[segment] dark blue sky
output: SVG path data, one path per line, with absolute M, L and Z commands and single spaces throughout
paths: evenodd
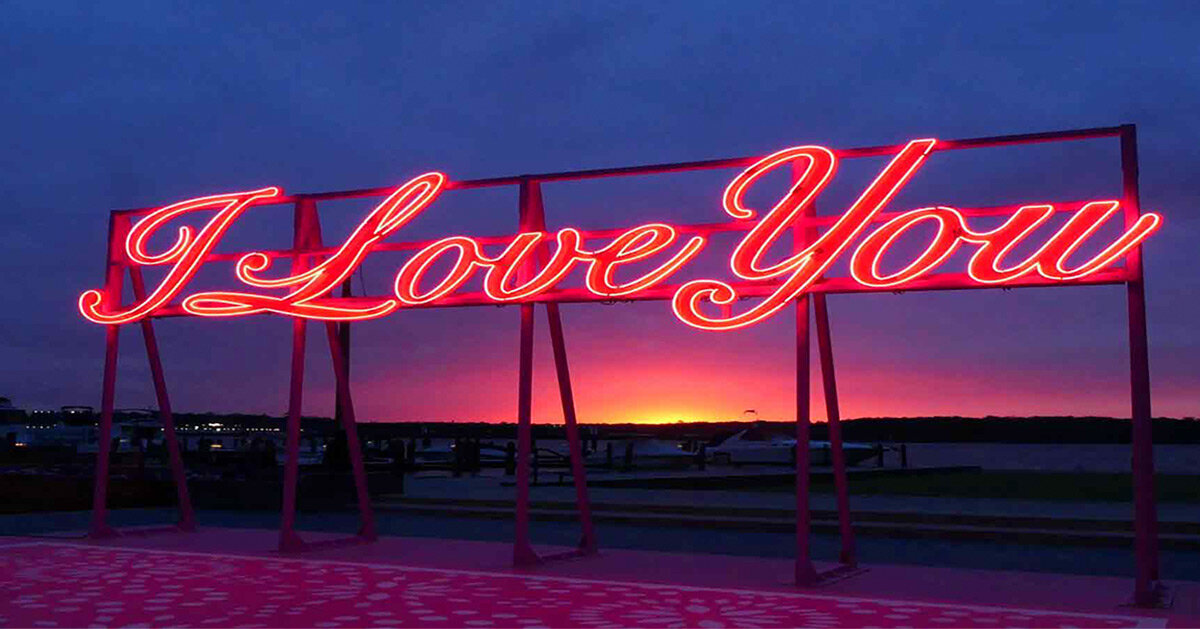
M 286 3 L 0 3 L 1 185 L 5 246 L 0 265 L 7 301 L 0 313 L 0 392 L 26 408 L 98 403 L 103 333 L 75 312 L 75 296 L 101 282 L 107 210 L 273 184 L 298 192 L 389 185 L 433 168 L 463 178 L 767 153 L 794 144 L 849 146 L 1135 123 L 1139 126 L 1144 208 L 1163 213 L 1166 225 L 1145 247 L 1156 415 L 1200 416 L 1200 262 L 1197 171 L 1200 167 L 1200 8 L 1191 2 L 1001 3 L 926 2 L 797 4 L 694 2 L 671 3 Z M 1128 413 L 1124 293 L 1112 288 L 831 297 L 845 415 Z M 719 419 L 756 407 L 764 418 L 791 418 L 790 317 L 722 338 L 684 328 L 662 303 L 623 307 L 568 307 L 564 309 L 584 420 Z M 355 343 L 356 393 L 367 419 L 508 418 L 515 409 L 516 310 L 405 312 L 358 328 Z M 282 411 L 286 402 L 288 324 L 275 317 L 249 321 L 166 321 L 159 324 L 168 377 L 178 410 Z M 913 194 L 964 205 L 1113 196 L 1117 185 L 1115 141 L 1040 153 L 993 151 L 944 170 Z M 617 226 L 663 218 L 720 221 L 717 193 L 732 171 L 704 179 L 546 191 L 552 225 Z M 502 195 L 431 211 L 428 233 L 495 233 L 513 230 L 515 200 Z M 118 406 L 149 406 L 153 400 L 139 338 L 124 333 Z M 329 413 L 332 384 L 314 335 L 308 412 Z M 546 352 L 541 352 L 537 383 L 539 419 L 556 419 Z M 287 216 L 245 234 L 248 247 L 286 243 Z M 384 262 L 365 271 L 382 282 L 396 264 Z M 345 212 L 347 226 L 367 209 L 356 205 Z

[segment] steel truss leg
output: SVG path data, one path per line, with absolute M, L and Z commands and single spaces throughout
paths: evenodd
M 369 494 L 349 382 L 348 344 L 343 346 L 343 335 L 335 322 L 326 322 L 326 330 L 336 384 L 337 415 L 347 436 L 347 449 L 351 464 L 361 522 L 357 537 L 358 541 L 375 541 L 377 534 Z M 295 529 L 296 498 L 299 473 L 299 453 L 306 331 L 306 320 L 297 317 L 293 322 L 293 352 L 289 406 L 287 444 L 287 460 L 285 466 L 283 509 L 280 537 L 280 551 L 300 550 L 316 545 L 304 542 Z M 319 218 L 314 201 L 303 199 L 295 204 L 295 249 L 321 248 L 322 242 Z M 293 273 L 303 272 L 310 264 L 304 256 L 297 256 L 293 263 Z M 343 544 L 345 540 L 331 540 L 333 544 Z M 345 335 L 348 341 L 348 328 Z
M 177 526 L 181 531 L 195 531 L 195 518 L 188 489 L 186 475 L 176 431 L 159 350 L 151 318 L 147 317 L 140 321 L 145 346 L 164 432 L 164 441 L 168 452 L 169 462 L 176 485 L 180 515 Z M 129 269 L 132 289 L 135 299 L 140 302 L 145 299 L 146 293 L 142 273 L 138 267 L 132 265 Z
M 1161 603 L 1165 589 L 1159 581 L 1158 527 L 1154 484 L 1153 433 L 1144 281 L 1140 247 L 1136 247 L 1126 257 L 1126 268 L 1133 279 L 1127 283 L 1127 296 L 1130 356 L 1132 439 L 1132 468 L 1134 499 L 1135 567 L 1134 603 L 1140 606 L 1153 606 Z M 1126 124 L 1120 134 L 1125 228 L 1130 227 L 1140 215 L 1139 171 L 1136 126 Z
M 551 343 L 555 364 L 578 510 L 582 533 L 578 550 L 557 556 L 540 557 L 532 547 L 529 535 L 529 474 L 530 456 L 537 456 L 531 449 L 531 418 L 533 331 L 533 304 L 522 304 L 519 361 L 518 428 L 516 520 L 514 547 L 514 565 L 521 566 L 536 564 L 545 559 L 592 554 L 598 550 L 591 514 L 582 444 L 579 433 L 560 311 L 556 303 L 546 303 L 546 309 Z M 545 220 L 540 185 L 535 181 L 524 181 L 520 188 L 520 231 L 545 231 Z M 544 243 L 537 248 L 538 263 L 545 266 L 549 259 L 548 245 Z M 534 272 L 531 264 L 527 263 L 521 269 L 520 281 L 528 281 Z
M 288 412 L 286 431 L 282 507 L 279 546 L 280 551 L 293 551 L 303 549 L 306 545 L 295 530 L 296 508 L 299 471 L 299 452 L 300 446 L 307 322 L 304 318 L 295 317 L 292 321 L 292 352 Z M 312 202 L 307 200 L 296 201 L 294 209 L 294 229 L 293 248 L 298 251 L 306 247 L 310 239 Z M 307 257 L 298 254 L 293 258 L 291 271 L 293 275 L 304 272 L 308 266 Z
M 109 478 L 109 465 L 111 454 L 111 436 L 114 410 L 115 388 L 119 335 L 119 325 L 107 325 L 106 330 L 106 348 L 102 388 L 101 416 L 97 430 L 97 455 L 95 467 L 92 518 L 89 536 L 93 538 L 103 538 L 115 536 L 117 532 L 107 523 L 107 489 Z
M 1160 597 L 1157 519 L 1155 497 L 1152 425 L 1144 287 L 1140 281 L 1127 284 L 1127 294 L 1130 337 L 1132 407 L 1132 471 L 1134 487 L 1134 518 L 1136 567 L 1134 603 L 1143 606 L 1155 605 Z
M 377 537 L 372 509 L 370 503 L 367 481 L 360 443 L 358 438 L 355 413 L 349 386 L 348 362 L 338 325 L 327 321 L 326 328 L 338 393 L 337 397 L 342 406 L 339 413 L 342 425 L 347 435 L 347 442 L 354 480 L 361 522 L 358 536 L 367 541 L 374 541 Z
M 852 527 L 849 503 L 846 464 L 841 431 L 839 406 L 831 340 L 830 327 L 825 294 L 819 293 L 812 296 L 817 327 L 817 337 L 827 417 L 839 520 L 839 529 L 841 541 L 840 562 L 847 567 L 857 567 L 855 536 Z
M 295 530 L 296 504 L 299 468 L 299 453 L 301 433 L 301 412 L 302 406 L 306 337 L 306 320 L 296 317 L 292 322 L 292 353 L 288 413 L 286 429 L 284 479 L 279 547 L 279 551 L 292 551 L 304 548 L 305 544 Z
M 597 544 L 591 516 L 586 474 L 581 441 L 576 419 L 575 408 L 564 338 L 558 303 L 547 303 L 546 308 L 563 412 L 572 471 L 582 532 L 579 549 L 588 555 L 597 552 Z
M 811 558 L 809 539 L 811 530 L 811 516 L 809 502 L 810 399 L 809 392 L 810 367 L 809 352 L 809 311 L 808 296 L 797 299 L 796 318 L 796 436 L 795 463 L 796 521 L 796 554 L 794 570 L 797 585 L 814 585 L 819 579 Z
M 97 456 L 95 470 L 92 520 L 88 536 L 95 538 L 113 537 L 119 534 L 107 521 L 107 492 L 110 475 L 111 443 L 115 401 L 115 389 L 120 325 L 108 325 L 106 329 L 106 350 L 102 389 L 101 415 L 97 431 Z M 168 531 L 194 531 L 195 519 L 191 503 L 160 356 L 151 318 L 146 316 L 140 322 L 164 432 L 164 440 L 176 486 L 180 515 L 177 525 L 168 529 L 140 530 L 140 534 Z M 136 300 L 144 300 L 146 292 L 140 267 L 125 264 L 122 250 L 130 225 L 129 219 L 122 217 L 110 217 L 105 287 L 110 299 L 117 303 L 121 301 L 125 269 L 128 268 L 133 293 Z
M 539 563 L 540 559 L 532 547 L 529 534 L 530 457 L 537 455 L 531 449 L 531 413 L 534 304 L 529 303 L 520 305 L 520 328 L 517 445 L 515 536 L 513 554 L 513 561 L 515 566 L 526 566 Z
M 106 346 L 102 385 L 101 415 L 97 429 L 97 454 L 94 480 L 92 514 L 89 536 L 95 538 L 111 537 L 118 534 L 107 522 L 107 494 L 111 453 L 111 436 L 115 403 L 115 388 L 119 342 L 120 325 L 106 325 Z M 124 274 L 123 267 L 118 261 L 122 259 L 123 253 L 122 249 L 128 228 L 128 221 L 110 216 L 107 245 L 104 287 L 109 299 L 120 304 L 122 294 Z
M 796 552 L 794 568 L 794 580 L 797 585 L 807 586 L 816 584 L 820 578 L 812 561 L 810 548 L 811 516 L 809 496 L 810 484 L 810 432 L 811 410 L 810 387 L 810 340 L 809 295 L 802 295 L 796 302 L 796 421 L 795 476 L 796 520 Z M 793 226 L 793 251 L 798 253 L 817 239 L 816 227 L 797 224 Z M 816 208 L 810 203 L 803 211 L 805 218 L 815 216 Z M 803 174 L 798 165 L 793 164 L 793 183 Z

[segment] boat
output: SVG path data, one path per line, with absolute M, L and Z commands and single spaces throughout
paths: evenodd
M 795 460 L 794 455 L 797 440 L 757 426 L 736 433 L 708 449 L 709 457 L 713 463 L 739 465 L 755 464 L 780 465 L 793 465 Z M 864 443 L 842 442 L 847 465 L 854 465 L 879 453 L 878 446 Z M 832 446 L 829 441 L 810 440 L 809 447 L 811 465 L 832 465 Z

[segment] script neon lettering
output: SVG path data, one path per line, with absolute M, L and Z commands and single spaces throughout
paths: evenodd
M 149 266 L 173 263 L 172 268 L 156 289 L 140 303 L 127 310 L 114 312 L 109 310 L 119 305 L 119 296 L 112 297 L 116 304 L 105 304 L 107 295 L 97 290 L 84 291 L 79 297 L 78 306 L 82 316 L 93 322 L 103 324 L 121 324 L 136 321 L 143 318 L 175 297 L 195 274 L 219 239 L 245 208 L 255 200 L 271 198 L 282 194 L 279 188 L 269 187 L 254 191 L 201 197 L 162 208 L 140 221 L 130 230 L 125 244 L 126 255 L 132 263 Z M 179 216 L 200 210 L 220 207 L 219 211 L 197 234 L 188 226 L 179 227 L 176 243 L 162 254 L 148 254 L 145 249 L 146 240 L 162 225 Z
M 730 330 L 752 325 L 774 314 L 798 297 L 827 269 L 918 170 L 936 143 L 932 138 L 910 141 L 836 223 L 808 247 L 779 263 L 765 268 L 760 265 L 760 258 L 792 223 L 807 204 L 820 193 L 836 170 L 836 158 L 831 151 L 822 147 L 803 147 L 780 152 L 765 158 L 742 173 L 727 188 L 724 200 L 726 212 L 736 218 L 750 218 L 754 213 L 740 204 L 745 190 L 767 173 L 798 158 L 806 158 L 806 168 L 795 185 L 747 235 L 734 251 L 729 265 L 737 276 L 750 280 L 768 280 L 791 273 L 778 289 L 755 306 L 740 314 L 725 318 L 707 316 L 700 311 L 700 302 L 706 299 L 718 305 L 730 305 L 738 296 L 732 286 L 717 280 L 698 280 L 685 284 L 675 295 L 672 304 L 676 316 L 686 324 L 705 330 Z
M 307 271 L 274 280 L 260 279 L 255 275 L 269 267 L 270 259 L 260 252 L 248 254 L 237 263 L 236 273 L 243 282 L 260 288 L 297 287 L 284 297 L 274 297 L 257 294 L 219 291 L 198 293 L 185 299 L 182 306 L 185 311 L 198 316 L 237 316 L 267 312 L 272 312 L 316 319 L 349 321 L 376 318 L 390 313 L 399 305 L 395 299 L 381 299 L 371 306 L 351 308 L 310 303 L 327 294 L 353 272 L 374 245 L 407 223 L 433 201 L 443 189 L 446 179 L 443 174 L 434 172 L 419 176 L 400 187 L 372 211 L 333 255 Z
M 857 282 L 866 286 L 878 288 L 898 286 L 921 276 L 939 265 L 957 249 L 960 241 L 960 235 L 966 228 L 961 214 L 953 209 L 945 207 L 931 207 L 911 211 L 891 219 L 867 237 L 851 257 L 850 273 Z M 908 230 L 923 221 L 935 221 L 938 225 L 937 232 L 927 248 L 906 267 L 894 273 L 884 276 L 878 270 L 879 261 L 894 241 Z
M 643 260 L 661 252 L 676 240 L 677 234 L 674 228 L 661 224 L 651 224 L 635 228 L 624 233 L 607 246 L 590 254 L 591 261 L 585 280 L 587 289 L 597 295 L 611 298 L 630 295 L 659 283 L 696 257 L 707 241 L 699 236 L 692 237 L 681 250 L 666 262 L 636 279 L 620 284 L 614 284 L 613 274 L 619 266 Z
M 482 271 L 482 291 L 487 301 L 498 304 L 544 299 L 576 268 L 583 268 L 582 289 L 599 300 L 634 296 L 660 285 L 695 259 L 708 243 L 704 236 L 694 235 L 671 253 L 680 232 L 669 224 L 653 223 L 630 228 L 598 247 L 585 244 L 589 236 L 571 227 L 550 234 L 539 231 L 517 233 L 501 250 L 490 256 L 479 240 L 457 234 L 422 247 L 397 270 L 391 296 L 338 299 L 330 296 L 377 245 L 429 208 L 447 187 L 447 176 L 433 171 L 406 182 L 375 207 L 336 250 L 279 278 L 265 277 L 274 258 L 261 250 L 247 253 L 234 264 L 234 276 L 246 286 L 263 291 L 286 291 L 282 296 L 260 292 L 206 291 L 183 297 L 178 307 L 191 316 L 234 317 L 268 312 L 311 319 L 349 321 L 379 318 L 402 308 L 438 304 Z M 738 314 L 728 311 L 741 296 L 731 284 L 715 279 L 692 280 L 673 290 L 672 311 L 684 323 L 703 330 L 737 330 L 769 318 L 807 292 L 860 237 L 924 164 L 938 141 L 919 138 L 901 149 L 849 208 L 811 241 L 773 262 L 767 260 L 787 231 L 803 226 L 807 210 L 836 174 L 838 159 L 830 149 L 817 146 L 790 147 L 755 162 L 731 181 L 721 198 L 724 212 L 738 221 L 756 221 L 729 255 L 729 269 L 742 281 L 767 285 L 766 296 Z M 1050 221 L 1057 210 L 1049 204 L 1024 205 L 995 230 L 973 231 L 962 211 L 941 205 L 898 213 L 865 236 L 849 258 L 850 278 L 867 289 L 900 289 L 934 271 L 965 244 L 976 248 L 966 265 L 967 277 L 981 285 L 1004 285 L 1034 274 L 1052 282 L 1076 281 L 1110 267 L 1153 234 L 1163 223 L 1159 214 L 1145 213 L 1088 259 L 1075 265 L 1070 260 L 1121 210 L 1119 201 L 1103 200 L 1084 204 L 1022 261 L 1006 262 L 1012 251 Z M 79 311 L 91 322 L 113 325 L 135 322 L 173 304 L 227 230 L 246 208 L 280 197 L 280 189 L 272 188 L 203 197 L 173 204 L 151 212 L 128 231 L 117 264 L 171 266 L 157 287 L 141 301 L 123 309 L 118 295 L 98 290 L 83 291 L 78 300 Z M 745 203 L 748 192 L 767 175 L 795 165 L 799 173 L 791 187 L 762 217 Z M 885 273 L 879 265 L 900 238 L 923 223 L 936 223 L 936 231 L 923 250 L 897 271 Z M 199 211 L 217 212 L 201 229 L 181 226 L 173 244 L 157 254 L 148 250 L 149 239 L 177 218 Z M 666 259 L 623 283 L 615 277 L 620 268 L 657 257 Z M 439 278 L 426 278 L 438 261 L 450 262 Z M 316 256 L 303 252 L 277 253 L 273 257 Z M 720 315 L 704 312 L 712 306 L 723 307 Z

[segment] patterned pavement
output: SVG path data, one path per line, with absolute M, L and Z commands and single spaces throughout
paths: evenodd
M 782 592 L 762 592 L 396 566 L 254 556 L 235 556 L 105 547 L 51 542 L 0 545 L 0 626 L 29 627 L 146 626 L 233 627 L 648 627 L 1133 627 L 1165 626 L 1162 619 L 879 600 Z

